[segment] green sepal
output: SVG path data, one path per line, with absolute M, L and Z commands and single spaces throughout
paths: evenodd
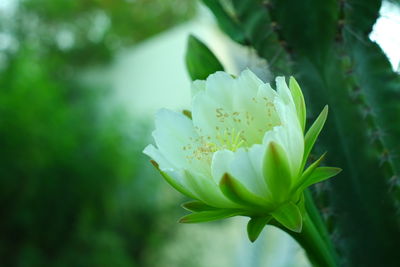
M 197 199 L 197 197 L 196 197 L 179 183 L 174 179 L 171 177 L 166 173 L 160 170 L 159 166 L 157 162 L 153 160 L 150 160 L 150 161 L 155 168 L 159 171 L 162 176 L 167 182 L 169 184 L 175 189 L 179 192 L 186 196 L 190 198 Z
M 191 201 L 183 203 L 181 206 L 185 209 L 192 212 L 197 212 L 208 211 L 217 209 L 218 208 L 212 207 L 200 201 L 193 200 L 195 201 Z
M 290 90 L 292 94 L 296 109 L 297 115 L 299 119 L 303 131 L 304 133 L 306 121 L 306 107 L 303 94 L 299 85 L 295 79 L 294 77 L 290 77 L 289 86 Z
M 316 140 L 324 125 L 328 114 L 328 106 L 325 106 L 324 108 L 319 115 L 310 128 L 306 133 L 304 142 L 305 142 L 304 152 L 302 164 L 302 168 L 304 167 L 308 157 L 314 145 Z
M 281 206 L 271 213 L 274 219 L 275 219 L 281 224 L 285 227 L 292 231 L 300 233 L 302 229 L 302 217 L 301 213 L 299 209 L 296 205 L 291 202 L 290 202 Z
M 243 211 L 238 210 L 226 209 L 218 209 L 210 211 L 205 211 L 192 213 L 182 217 L 179 221 L 179 223 L 198 223 L 212 221 L 223 219 L 243 214 Z
M 219 186 L 224 195 L 233 202 L 234 202 L 240 205 L 249 206 L 255 206 L 264 207 L 269 205 L 266 200 L 256 195 L 251 192 L 236 179 L 227 173 L 225 173 L 220 181 Z
M 187 48 L 185 59 L 188 72 L 192 80 L 205 80 L 209 75 L 218 71 L 223 71 L 224 69 L 222 65 L 216 57 L 206 45 L 191 34 L 188 39 L 188 43 Z
M 326 153 L 324 153 L 324 154 L 320 156 L 320 158 L 311 164 L 303 173 L 300 178 L 296 183 L 292 190 L 292 194 L 293 193 L 303 186 L 303 185 L 307 180 L 309 177 L 320 164 L 325 157 Z
M 336 175 L 342 171 L 342 169 L 341 168 L 331 167 L 317 167 L 304 182 L 301 186 L 299 190 L 303 190 L 308 187 L 316 183 L 323 181 L 332 177 Z
M 258 237 L 265 226 L 272 218 L 272 216 L 266 215 L 268 216 L 258 217 L 251 217 L 247 225 L 247 232 L 249 239 L 251 242 L 255 242 Z
M 299 198 L 299 199 L 296 204 L 296 205 L 298 208 L 301 214 L 304 215 L 306 212 L 305 199 L 305 195 L 303 191 L 300 191 Z
M 198 196 L 193 199 L 199 200 L 210 206 L 223 206 L 230 202 L 221 194 L 220 189 L 213 179 L 209 179 L 209 177 L 203 177 L 198 174 L 193 174 L 186 170 L 184 172 L 186 185 L 191 188 L 196 196 Z
M 288 193 L 291 186 L 291 175 L 289 163 L 285 152 L 281 146 L 275 142 L 271 141 L 268 146 L 264 157 L 263 168 L 263 175 L 269 190 L 274 201 L 279 202 L 286 199 Z

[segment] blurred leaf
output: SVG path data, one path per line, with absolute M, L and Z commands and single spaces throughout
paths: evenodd
M 205 80 L 209 75 L 218 71 L 223 71 L 224 69 L 221 64 L 215 56 L 205 44 L 192 35 L 190 35 L 188 41 L 187 49 L 185 58 L 186 60 L 186 64 L 188 72 L 192 80 Z

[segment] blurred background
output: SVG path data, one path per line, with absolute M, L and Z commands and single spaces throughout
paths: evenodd
M 255 52 L 235 44 L 219 31 L 210 13 L 195 0 L 89 0 L 81 1 L 59 0 L 0 0 L 0 266 L 142 266 L 146 267 L 261 266 L 310 266 L 303 252 L 289 236 L 271 227 L 266 227 L 258 241 L 251 245 L 246 236 L 246 218 L 235 218 L 218 222 L 193 225 L 179 225 L 176 220 L 186 212 L 178 206 L 184 201 L 183 197 L 167 185 L 142 153 L 143 148 L 152 141 L 153 116 L 156 110 L 162 107 L 178 110 L 190 107 L 190 80 L 184 65 L 184 54 L 188 35 L 192 33 L 209 45 L 231 73 L 235 74 L 248 66 L 266 81 L 270 79 L 266 62 L 257 58 Z M 398 68 L 400 57 L 400 11 L 386 2 L 371 38 L 379 43 L 391 60 L 394 69 Z

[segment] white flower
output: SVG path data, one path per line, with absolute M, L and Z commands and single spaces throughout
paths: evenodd
M 143 151 L 155 161 L 157 167 L 169 183 L 179 191 L 195 201 L 184 204 L 185 209 L 195 212 L 184 217 L 181 222 L 197 222 L 213 220 L 238 215 L 245 215 L 254 219 L 249 224 L 250 229 L 255 224 L 264 226 L 272 217 L 291 230 L 301 231 L 301 216 L 302 192 L 307 186 L 335 175 L 340 170 L 336 168 L 317 167 L 321 159 L 316 162 L 303 172 L 304 166 L 310 151 L 326 119 L 327 109 L 326 107 L 304 138 L 305 116 L 306 112 L 303 96 L 297 82 L 291 77 L 289 90 L 284 77 L 276 77 L 276 92 L 268 83 L 264 83 L 248 70 L 244 70 L 237 79 L 224 72 L 218 72 L 209 76 L 206 81 L 196 80 L 192 87 L 192 111 L 191 116 L 163 109 L 156 114 L 156 128 L 153 134 L 156 146 L 150 145 Z

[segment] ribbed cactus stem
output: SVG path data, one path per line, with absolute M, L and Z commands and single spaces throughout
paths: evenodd
M 257 52 L 271 64 L 271 70 L 274 75 L 294 75 L 303 89 L 308 106 L 307 115 L 313 118 L 325 104 L 329 104 L 331 112 L 317 148 L 318 153 L 328 151 L 327 160 L 330 164 L 342 167 L 344 172 L 331 181 L 315 186 L 317 205 L 322 212 L 326 226 L 331 233 L 336 249 L 341 252 L 341 266 L 398 266 L 398 248 L 400 244 L 400 155 L 400 76 L 393 72 L 387 59 L 377 44 L 369 40 L 369 34 L 379 14 L 381 0 L 307 0 L 303 1 L 291 0 L 231 0 L 235 16 L 231 18 L 246 38 L 246 45 L 252 46 Z

